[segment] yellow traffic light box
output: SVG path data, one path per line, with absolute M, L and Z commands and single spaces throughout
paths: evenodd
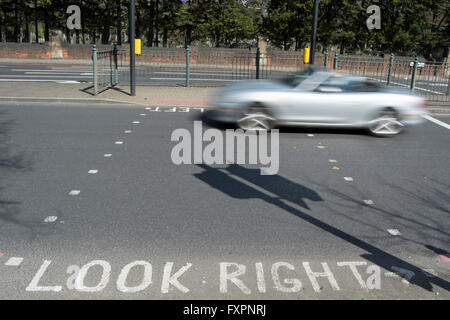
M 135 53 L 136 55 L 140 55 L 141 53 L 141 39 L 135 39 Z

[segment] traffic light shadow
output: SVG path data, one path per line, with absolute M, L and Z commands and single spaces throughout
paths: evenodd
M 444 279 L 437 276 L 431 278 L 427 277 L 423 270 L 372 245 L 356 237 L 304 212 L 304 210 L 310 210 L 304 200 L 319 201 L 325 201 L 316 191 L 296 183 L 279 175 L 267 176 L 260 175 L 260 169 L 248 169 L 239 165 L 230 165 L 225 168 L 215 168 L 201 164 L 203 165 L 196 165 L 204 170 L 200 173 L 194 174 L 195 177 L 204 182 L 213 188 L 224 193 L 229 196 L 236 199 L 248 199 L 255 198 L 260 199 L 281 209 L 290 213 L 308 223 L 367 252 L 362 257 L 386 270 L 391 271 L 393 266 L 411 271 L 415 274 L 411 279 L 407 279 L 405 274 L 397 274 L 411 283 L 426 290 L 432 292 L 432 285 L 438 286 L 446 290 L 450 290 L 450 283 Z M 300 210 L 285 201 L 288 201 L 303 209 Z

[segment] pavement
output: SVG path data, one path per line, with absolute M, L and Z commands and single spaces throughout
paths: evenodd
M 168 86 L 164 87 L 158 86 L 137 86 L 136 91 L 136 96 L 130 96 L 130 87 L 121 85 L 107 90 L 101 93 L 97 96 L 93 96 L 93 89 L 92 84 L 86 83 L 66 83 L 44 82 L 6 82 L 0 82 L 0 101 L 19 102 L 55 102 L 78 103 L 106 103 L 135 104 L 151 106 L 198 106 L 205 107 L 209 105 L 210 99 L 217 89 L 212 87 L 184 87 Z
M 237 165 L 175 164 L 172 160 L 175 129 L 186 129 L 195 141 L 193 120 L 204 120 L 205 109 L 184 107 L 147 107 L 143 105 L 2 102 L 0 109 L 0 299 L 276 299 L 285 300 L 314 299 L 450 299 L 450 254 L 448 250 L 450 223 L 449 129 L 428 121 L 392 138 L 375 138 L 355 130 L 282 129 L 280 133 L 280 167 L 277 175 L 260 175 L 259 167 L 254 165 Z M 209 122 L 203 121 L 203 131 L 212 126 Z

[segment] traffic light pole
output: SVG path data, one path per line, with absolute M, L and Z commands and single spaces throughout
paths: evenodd
M 131 96 L 135 96 L 136 92 L 135 69 L 135 19 L 135 0 L 130 0 L 129 7 L 129 31 L 130 53 L 130 84 Z
M 315 50 L 316 41 L 317 27 L 318 21 L 319 1 L 321 0 L 314 0 L 313 22 L 313 27 L 311 45 L 310 60 L 310 64 L 314 64 Z

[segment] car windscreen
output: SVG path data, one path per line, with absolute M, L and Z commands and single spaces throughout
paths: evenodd
M 282 82 L 282 83 L 292 87 L 296 87 L 302 82 L 310 76 L 314 71 L 308 68 L 294 75 L 291 75 L 278 79 L 278 81 Z

